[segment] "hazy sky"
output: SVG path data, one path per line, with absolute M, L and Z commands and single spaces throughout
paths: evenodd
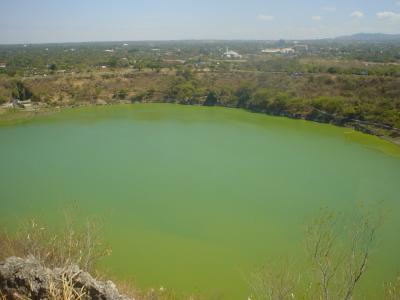
M 197 39 L 276 39 L 280 38 L 293 39 L 330 37 L 361 32 L 400 33 L 400 0 L 338 0 L 334 1 L 312 0 L 307 1 L 271 0 L 147 0 L 143 1 L 135 0 L 0 0 L 0 43 L 21 43 L 140 40 Z

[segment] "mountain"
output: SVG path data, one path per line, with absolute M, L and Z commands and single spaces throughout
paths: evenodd
M 400 34 L 393 34 L 373 33 L 359 33 L 354 35 L 337 37 L 336 36 L 335 40 L 346 41 L 355 41 L 374 42 L 380 42 L 395 41 L 399 41 L 400 43 Z

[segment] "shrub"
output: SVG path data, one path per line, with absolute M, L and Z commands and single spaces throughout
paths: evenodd
M 76 264 L 82 269 L 88 271 L 93 271 L 96 263 L 104 257 L 109 255 L 110 251 L 103 242 L 99 223 L 93 220 L 89 220 L 83 225 L 79 225 L 77 221 L 72 218 L 67 218 L 64 227 L 56 231 L 51 230 L 46 226 L 34 220 L 25 223 L 19 228 L 15 234 L 11 235 L 4 229 L 0 235 L 0 259 L 4 259 L 10 256 L 26 257 L 32 255 L 46 266 L 50 268 L 67 266 L 72 264 Z
M 128 97 L 128 92 L 125 90 L 122 90 L 118 91 L 118 92 L 114 94 L 113 98 L 116 99 L 124 100 L 125 99 Z

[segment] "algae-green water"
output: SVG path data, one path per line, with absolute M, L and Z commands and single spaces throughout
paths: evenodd
M 15 226 L 20 219 L 41 216 L 57 222 L 55 218 L 66 204 L 75 203 L 83 216 L 100 216 L 104 220 L 105 236 L 114 253 L 100 265 L 120 278 L 133 279 L 140 288 L 163 287 L 187 294 L 200 293 L 215 299 L 246 299 L 250 296 L 246 283 L 246 274 L 250 268 L 275 258 L 294 256 L 300 261 L 304 261 L 302 224 L 322 207 L 328 206 L 333 209 L 346 212 L 352 211 L 360 201 L 366 202 L 383 201 L 388 213 L 360 292 L 372 299 L 381 292 L 382 282 L 393 279 L 400 270 L 400 220 L 399 215 L 400 151 L 398 147 L 382 140 L 343 128 L 252 113 L 236 109 L 195 107 L 164 104 L 141 104 L 69 109 L 47 116 L 37 117 L 25 123 L 0 127 L 0 215 L 2 223 Z

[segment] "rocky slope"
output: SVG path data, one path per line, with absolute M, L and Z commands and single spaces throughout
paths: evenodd
M 89 274 L 79 269 L 76 265 L 72 265 L 65 268 L 60 268 L 50 269 L 45 267 L 37 260 L 33 257 L 23 258 L 11 257 L 0 263 L 0 294 L 7 299 L 67 299 L 120 300 L 130 300 L 129 298 L 120 294 L 119 293 L 114 283 L 110 281 L 104 282 L 97 281 Z

